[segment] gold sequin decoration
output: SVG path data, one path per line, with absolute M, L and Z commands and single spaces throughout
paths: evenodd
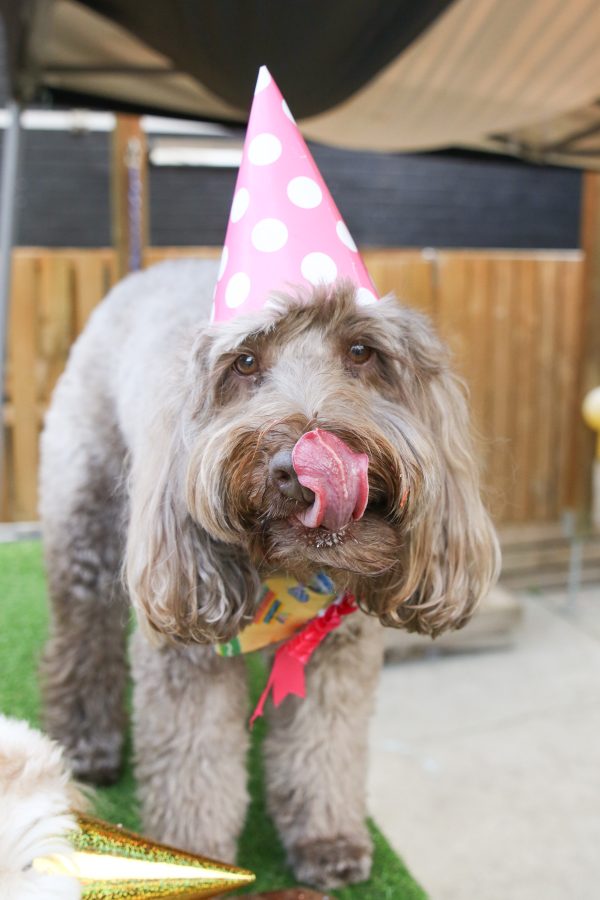
M 82 900 L 198 900 L 217 896 L 229 891 L 252 883 L 256 878 L 252 872 L 150 841 L 120 827 L 86 816 L 79 816 L 78 820 L 79 830 L 69 836 L 75 852 L 69 856 L 55 855 L 36 859 L 33 864 L 38 871 L 54 874 L 62 874 L 77 878 L 82 886 Z

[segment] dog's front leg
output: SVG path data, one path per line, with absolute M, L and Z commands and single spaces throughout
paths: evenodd
M 371 867 L 372 843 L 365 824 L 368 726 L 382 658 L 382 629 L 378 622 L 359 612 L 349 617 L 337 631 L 326 638 L 309 663 L 306 681 L 306 700 L 289 697 L 271 714 L 269 734 L 265 744 L 267 783 L 269 807 L 298 880 L 323 888 L 331 888 L 368 879 Z
M 233 861 L 248 802 L 245 760 L 248 740 L 246 727 L 247 711 L 247 690 L 244 660 L 219 658 L 211 646 L 152 647 L 138 631 L 133 638 L 132 661 L 134 684 L 134 736 L 137 779 L 141 798 L 143 825 L 146 833 L 159 840 L 193 852 L 225 861 Z

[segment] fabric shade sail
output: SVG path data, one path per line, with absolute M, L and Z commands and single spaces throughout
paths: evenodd
M 110 0 L 1 0 L 12 44 L 11 73 L 15 94 L 25 96 L 44 86 L 56 98 L 76 95 L 93 98 L 114 109 L 123 104 L 143 109 L 241 123 L 246 119 L 259 66 L 268 65 L 300 118 L 316 115 L 340 104 L 369 81 L 390 62 L 450 4 L 448 0 L 310 0 Z
M 541 161 L 600 168 L 600 4 L 595 0 L 437 0 L 287 0 L 28 0 L 0 0 L 7 28 L 11 83 L 14 96 L 28 102 L 45 97 L 56 103 L 178 115 L 235 125 L 245 124 L 258 66 L 266 63 L 280 85 L 307 138 L 344 147 L 386 151 L 422 151 L 455 147 L 501 151 Z

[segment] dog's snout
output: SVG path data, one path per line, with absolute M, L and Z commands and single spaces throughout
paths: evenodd
M 287 498 L 311 503 L 315 500 L 314 493 L 300 484 L 297 474 L 293 466 L 291 450 L 281 450 L 274 454 L 269 463 L 269 477 L 273 485 L 278 489 L 281 494 Z

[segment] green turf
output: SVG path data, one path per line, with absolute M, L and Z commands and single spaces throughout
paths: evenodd
M 47 617 L 40 545 L 36 541 L 0 545 L 0 711 L 39 724 L 39 697 L 36 670 L 47 627 Z M 257 883 L 251 890 L 267 890 L 292 886 L 296 883 L 284 860 L 284 854 L 273 825 L 266 813 L 262 789 L 263 781 L 260 748 L 265 726 L 260 721 L 254 730 L 249 766 L 252 801 L 240 847 L 239 864 L 257 872 Z M 370 823 L 375 845 L 375 852 L 372 879 L 367 883 L 330 892 L 332 897 L 367 900 L 420 900 L 427 896 L 414 881 L 376 827 Z M 98 813 L 106 819 L 118 821 L 131 828 L 139 828 L 138 814 L 133 777 L 129 763 L 118 785 L 99 791 Z M 259 660 L 251 660 L 251 681 L 256 695 L 264 677 Z

